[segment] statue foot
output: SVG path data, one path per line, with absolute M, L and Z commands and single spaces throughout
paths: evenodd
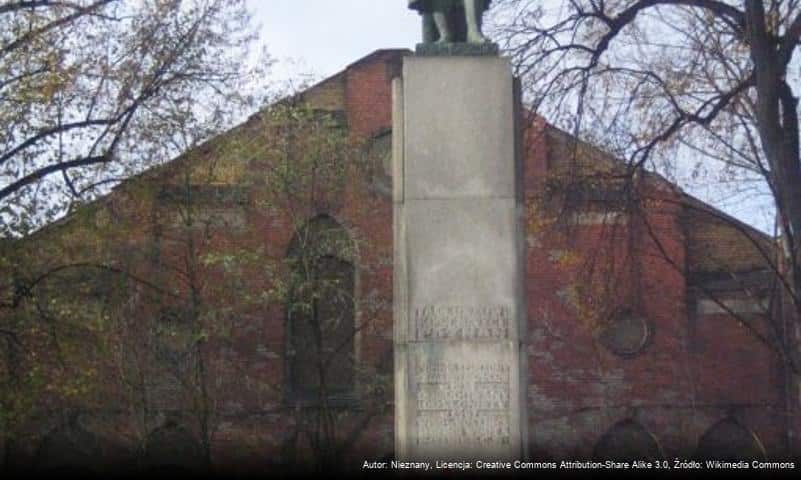
M 490 39 L 485 36 L 479 32 L 467 32 L 467 43 L 490 43 Z
M 478 44 L 489 43 L 490 43 L 490 40 L 483 35 L 479 33 L 468 33 L 467 39 L 468 43 Z

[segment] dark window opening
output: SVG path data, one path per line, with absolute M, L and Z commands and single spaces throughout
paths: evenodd
M 601 437 L 594 450 L 594 458 L 598 460 L 617 460 L 621 461 L 644 460 L 659 460 L 663 458 L 661 449 L 653 435 L 638 423 L 632 420 L 626 420 L 617 424 Z
M 305 231 L 299 232 L 290 250 L 291 286 L 289 298 L 286 306 L 287 314 L 288 344 L 287 343 L 289 397 L 291 401 L 316 402 L 324 399 L 346 401 L 353 398 L 355 379 L 355 306 L 354 302 L 355 270 L 353 263 L 344 259 L 351 255 L 347 250 L 349 242 L 343 229 L 328 217 L 319 217 L 310 223 Z
M 699 438 L 698 453 L 698 458 L 705 460 L 723 460 L 730 461 L 753 460 L 764 460 L 766 456 L 763 447 L 755 434 L 733 419 L 729 418 L 722 421 L 713 426 Z
M 172 422 L 168 422 L 166 425 L 150 433 L 147 438 L 143 467 L 150 473 L 165 473 L 169 472 L 178 473 L 202 470 L 208 463 L 199 442 L 185 429 Z

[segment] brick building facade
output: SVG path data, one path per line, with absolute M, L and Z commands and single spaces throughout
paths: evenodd
M 277 174 L 254 158 L 218 161 L 220 148 L 236 150 L 225 138 L 259 138 L 258 115 L 227 134 L 170 163 L 121 184 L 112 193 L 27 239 L 2 244 L 8 276 L 44 292 L 76 287 L 53 305 L 21 300 L 0 314 L 3 328 L 18 328 L 24 351 L 8 339 L 2 373 L 6 383 L 31 393 L 26 400 L 5 400 L 20 413 L 8 421 L 3 443 L 4 464 L 21 468 L 205 468 L 209 462 L 221 470 L 245 470 L 316 461 L 328 436 L 335 439 L 335 455 L 354 463 L 393 456 L 392 330 L 391 79 L 398 74 L 406 50 L 379 50 L 302 93 L 296 98 L 342 123 L 367 162 L 335 195 L 323 195 L 287 214 L 262 193 Z M 765 254 L 773 251 L 771 239 L 690 197 L 657 175 L 640 175 L 634 183 L 620 181 L 620 162 L 533 117 L 524 134 L 527 303 L 528 423 L 531 459 L 703 456 L 782 457 L 799 453 L 799 392 L 779 354 L 761 339 L 777 335 L 769 313 L 771 300 Z M 319 404 L 297 392 L 314 384 L 302 381 L 303 334 L 291 332 L 284 303 L 261 293 L 274 291 L 281 270 L 266 267 L 290 256 L 304 234 L 317 228 L 334 231 L 353 246 L 341 255 L 331 253 L 332 279 L 353 292 L 353 301 L 335 304 L 353 317 L 344 324 L 354 335 L 339 342 L 351 360 L 334 367 L 347 378 L 320 416 Z M 192 192 L 195 222 L 175 220 L 182 203 L 170 193 L 184 185 Z M 202 316 L 203 329 L 185 327 Z M 20 376 L 35 371 L 36 382 Z M 295 218 L 309 220 L 299 230 Z

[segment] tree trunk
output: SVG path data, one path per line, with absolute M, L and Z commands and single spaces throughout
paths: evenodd
M 746 0 L 747 41 L 751 49 L 751 58 L 754 64 L 754 78 L 757 95 L 757 126 L 764 153 L 772 174 L 771 183 L 774 191 L 784 247 L 782 252 L 786 274 L 786 284 L 780 297 L 784 339 L 785 357 L 790 365 L 786 365 L 788 373 L 786 378 L 788 445 L 791 454 L 797 453 L 799 426 L 798 418 L 801 398 L 798 364 L 798 332 L 801 316 L 801 269 L 799 263 L 801 247 L 799 239 L 801 235 L 801 165 L 799 161 L 799 134 L 797 101 L 785 79 L 787 68 L 779 53 L 778 39 L 767 28 L 763 0 Z

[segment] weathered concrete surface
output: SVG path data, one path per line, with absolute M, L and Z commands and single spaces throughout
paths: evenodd
M 522 270 L 522 236 L 517 155 L 515 145 L 516 117 L 514 83 L 507 60 L 487 57 L 433 58 L 405 58 L 402 79 L 396 80 L 394 113 L 395 231 L 395 315 L 396 457 L 403 459 L 427 459 L 521 458 L 525 451 L 526 421 L 522 398 L 526 391 L 521 368 L 520 342 L 525 316 Z
M 514 126 L 513 79 L 506 61 L 498 58 L 432 58 L 406 57 L 404 64 L 404 136 L 405 154 L 403 179 L 406 191 L 405 200 L 420 200 L 442 198 L 515 198 Z

